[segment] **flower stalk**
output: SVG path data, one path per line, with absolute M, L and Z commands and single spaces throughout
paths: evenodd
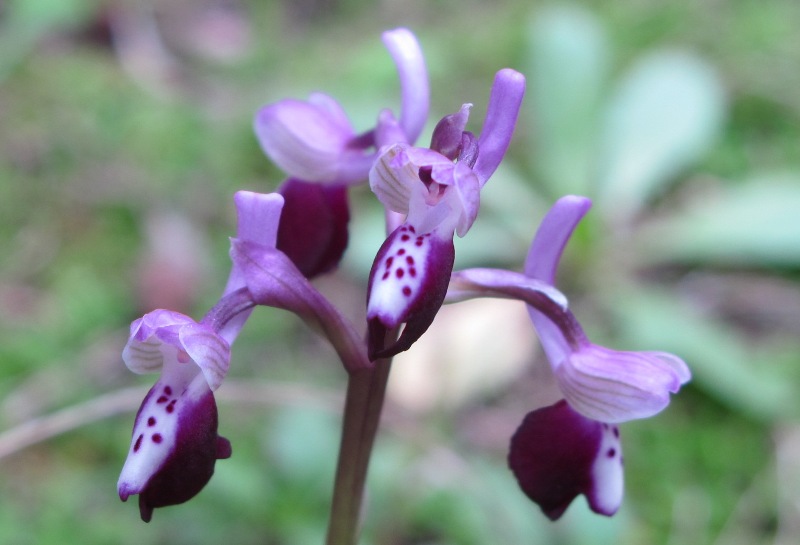
M 360 531 L 362 506 L 369 464 L 382 413 L 386 388 L 391 368 L 391 359 L 382 359 L 374 362 L 374 367 L 367 369 L 362 369 L 349 374 L 342 423 L 342 432 L 332 499 L 326 545 L 356 545 Z

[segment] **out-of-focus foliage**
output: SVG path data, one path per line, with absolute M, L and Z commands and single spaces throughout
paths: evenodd
M 580 499 L 553 525 L 518 491 L 504 460 L 508 437 L 545 388 L 528 342 L 498 348 L 495 354 L 525 360 L 484 381 L 473 378 L 494 371 L 492 360 L 445 362 L 454 380 L 439 372 L 427 392 L 443 392 L 442 403 L 408 405 L 400 393 L 391 399 L 371 470 L 363 541 L 367 544 L 604 543 L 792 543 L 800 524 L 800 406 L 800 92 L 800 5 L 795 0 L 695 2 L 626 1 L 555 6 L 541 2 L 360 2 L 349 0 L 167 2 L 8 0 L 0 4 L 0 424 L 3 430 L 151 379 L 128 374 L 119 357 L 131 319 L 162 305 L 199 316 L 215 301 L 227 275 L 227 245 L 234 226 L 232 195 L 236 189 L 270 191 L 281 175 L 262 155 L 251 132 L 251 116 L 262 103 L 323 89 L 340 100 L 358 127 L 371 125 L 380 107 L 397 103 L 396 76 L 378 37 L 383 29 L 404 25 L 418 33 L 431 70 L 434 119 L 474 101 L 474 130 L 496 69 L 511 65 L 530 79 L 525 111 L 507 160 L 485 190 L 480 219 L 457 250 L 458 264 L 519 267 L 539 218 L 556 196 L 574 191 L 595 198 L 594 208 L 569 247 L 560 284 L 592 338 L 615 348 L 671 350 L 687 360 L 696 378 L 661 416 L 623 426 L 627 485 L 624 509 L 612 520 L 594 516 Z M 338 440 L 338 413 L 344 378 L 332 351 L 291 316 L 259 308 L 234 349 L 233 380 L 220 391 L 221 432 L 233 442 L 234 457 L 219 463 L 210 485 L 191 503 L 159 511 L 148 526 L 139 520 L 136 506 L 117 501 L 114 487 L 127 450 L 135 404 L 95 415 L 99 419 L 17 452 L 8 435 L 0 436 L 1 467 L 0 543 L 318 544 L 323 538 Z M 352 195 L 359 204 L 346 265 L 318 285 L 357 320 L 363 319 L 364 277 L 383 235 L 381 212 L 363 188 Z M 403 391 L 402 381 L 448 356 L 423 346 L 396 363 L 393 392 Z M 511 327 L 525 331 L 511 312 Z

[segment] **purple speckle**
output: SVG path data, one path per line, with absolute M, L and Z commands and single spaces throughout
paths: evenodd
M 159 444 L 163 441 L 163 437 L 161 434 L 157 433 L 155 434 L 153 434 L 152 439 L 153 442 L 157 444 Z
M 614 448 L 610 448 L 607 452 L 607 457 L 610 458 L 614 458 L 616 454 L 616 450 Z
M 412 294 L 412 289 L 408 286 L 404 286 L 402 289 L 402 291 L 403 295 L 408 297 L 409 296 Z
M 397 278 L 403 278 L 405 272 L 403 268 L 397 268 L 395 272 Z
M 166 411 L 169 413 L 171 413 L 174 411 L 177 400 L 175 399 L 173 399 L 166 407 Z
M 171 387 L 167 385 L 168 386 L 165 386 L 163 391 L 166 396 L 170 396 L 172 395 L 172 391 Z
M 138 452 L 141 446 L 143 438 L 143 434 L 140 434 L 137 438 L 135 443 L 133 449 L 134 452 Z
M 166 396 L 161 395 L 156 401 L 156 403 L 160 404 L 165 403 L 170 399 Z
M 150 427 L 155 426 L 156 422 L 156 420 L 153 416 L 149 417 L 147 421 L 147 425 Z

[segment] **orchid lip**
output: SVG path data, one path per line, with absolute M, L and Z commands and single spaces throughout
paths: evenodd
M 451 236 L 442 237 L 436 233 L 421 233 L 412 225 L 407 222 L 394 231 L 386 240 L 377 254 L 370 273 L 367 307 L 369 356 L 371 360 L 388 357 L 408 349 L 429 327 L 444 300 L 454 260 L 454 248 Z M 400 326 L 405 324 L 399 338 L 389 346 L 385 346 L 387 332 Z
M 533 501 L 539 505 L 545 515 L 552 520 L 560 518 L 577 495 L 585 495 L 592 510 L 607 517 L 615 514 L 621 504 L 624 489 L 623 460 L 619 429 L 615 426 L 585 418 L 571 408 L 566 401 L 562 400 L 553 405 L 535 410 L 528 414 L 513 436 L 507 462 L 524 493 Z

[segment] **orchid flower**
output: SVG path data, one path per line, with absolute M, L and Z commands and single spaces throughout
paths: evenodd
M 382 38 L 398 70 L 401 90 L 401 106 L 399 120 L 388 110 L 380 111 L 374 128 L 362 134 L 357 134 L 339 103 L 330 96 L 320 93 L 312 94 L 307 101 L 285 99 L 261 108 L 255 117 L 254 129 L 262 149 L 290 178 L 277 190 L 285 197 L 286 205 L 282 217 L 277 247 L 289 256 L 302 272 L 309 278 L 328 271 L 337 265 L 347 245 L 349 214 L 347 200 L 347 186 L 364 182 L 381 146 L 397 142 L 414 142 L 419 136 L 427 119 L 429 103 L 429 87 L 426 67 L 420 46 L 413 34 L 404 27 L 383 33 Z
M 227 458 L 231 455 L 231 444 L 217 433 L 217 410 L 212 391 L 220 385 L 229 367 L 230 347 L 213 329 L 176 312 L 157 310 L 134 322 L 131 327 L 131 337 L 123 352 L 123 359 L 131 371 L 139 373 L 161 371 L 161 376 L 144 399 L 135 419 L 131 448 L 118 482 L 119 497 L 125 502 L 130 495 L 139 494 L 140 517 L 149 523 L 154 508 L 185 502 L 199 492 L 212 476 L 216 459 Z
M 611 516 L 617 511 L 622 502 L 624 485 L 623 460 L 619 430 L 616 423 L 655 415 L 669 405 L 669 393 L 676 393 L 692 376 L 681 358 L 664 352 L 633 352 L 615 351 L 590 343 L 576 327 L 570 336 L 544 313 L 530 306 L 528 310 L 565 399 L 555 405 L 539 409 L 528 414 L 512 439 L 509 455 L 509 464 L 524 492 L 552 519 L 558 519 L 574 498 L 581 493 L 585 495 L 593 512 Z M 524 269 L 529 277 L 553 284 L 562 252 L 575 227 L 591 206 L 587 198 L 568 196 L 559 200 L 545 217 L 532 244 Z
M 118 494 L 123 501 L 138 493 L 141 518 L 146 522 L 150 522 L 154 508 L 182 503 L 196 495 L 212 477 L 216 460 L 231 457 L 231 444 L 217 433 L 218 417 L 213 393 L 223 382 L 230 364 L 230 347 L 255 303 L 246 288 L 244 272 L 235 262 L 221 300 L 199 323 L 181 313 L 165 310 L 156 310 L 133 322 L 130 337 L 122 355 L 126 366 L 135 373 L 161 372 L 161 376 L 144 399 L 135 419 L 130 450 L 118 481 Z M 282 199 L 278 194 L 262 195 L 240 191 L 235 198 L 239 219 L 237 231 L 239 237 L 260 244 L 274 246 Z
M 525 77 L 509 68 L 497 72 L 491 92 L 483 130 L 478 139 L 465 130 L 472 104 L 466 104 L 456 113 L 444 118 L 434 130 L 430 149 L 416 148 L 402 142 L 385 146 L 370 172 L 370 187 L 387 210 L 405 215 L 405 221 L 390 234 L 377 253 L 370 275 L 367 310 L 370 358 L 388 357 L 408 349 L 430 326 L 445 297 L 455 255 L 453 238 L 456 233 L 463 238 L 478 215 L 480 190 L 500 163 L 508 147 L 515 125 L 525 87 Z M 386 347 L 387 333 L 404 323 L 405 327 L 397 340 Z
M 689 369 L 679 357 L 663 352 L 630 352 L 613 350 L 591 343 L 568 307 L 567 299 L 554 287 L 555 274 L 564 248 L 576 226 L 592 204 L 587 198 L 568 196 L 558 200 L 542 221 L 530 249 L 523 274 L 487 269 L 474 269 L 454 273 L 448 298 L 455 301 L 481 294 L 522 299 L 527 303 L 529 312 L 564 399 L 551 406 L 538 409 L 528 414 L 512 439 L 508 462 L 523 491 L 552 519 L 558 519 L 577 495 L 585 494 L 594 512 L 610 516 L 618 510 L 623 496 L 623 460 L 618 423 L 655 415 L 668 405 L 671 393 L 676 393 L 691 377 Z

